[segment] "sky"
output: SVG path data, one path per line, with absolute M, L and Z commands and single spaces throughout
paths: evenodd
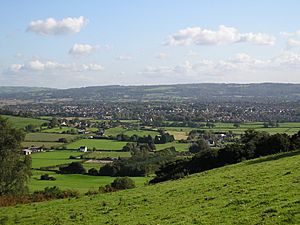
M 31 86 L 64 88 L 103 85 L 141 85 L 187 83 L 247 83 L 270 82 L 300 83 L 300 1 L 296 0 L 160 0 L 58 0 L 44 1 L 28 0 L 24 1 L 10 0 L 1 0 L 0 5 L 0 86 Z

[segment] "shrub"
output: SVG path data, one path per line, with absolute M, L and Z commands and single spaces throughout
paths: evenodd
M 92 168 L 88 170 L 88 175 L 97 176 L 98 174 L 98 173 L 97 169 L 93 168 Z
M 84 167 L 83 167 L 81 163 L 77 162 L 73 162 L 67 166 L 65 166 L 59 167 L 60 173 L 67 174 L 82 174 L 86 173 L 86 171 Z
M 118 177 L 120 178 L 116 178 L 111 184 L 112 188 L 119 190 L 135 188 L 135 183 L 131 178 L 127 177 Z
M 43 174 L 42 176 L 41 174 L 40 180 L 56 180 L 56 178 L 54 177 L 49 176 L 49 174 Z

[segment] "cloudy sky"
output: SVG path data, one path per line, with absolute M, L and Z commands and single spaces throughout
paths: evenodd
M 131 0 L 58 0 L 44 1 L 28 0 L 24 1 L 4 0 L 0 2 L 0 85 L 12 85 L 57 87 L 61 88 L 100 85 L 120 84 L 124 85 L 214 82 L 239 83 L 262 82 L 287 82 L 300 83 L 300 1 L 296 0 L 194 0 L 153 0 L 149 1 Z

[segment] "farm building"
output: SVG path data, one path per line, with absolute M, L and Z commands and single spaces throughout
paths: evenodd
M 23 149 L 22 151 L 24 155 L 28 155 L 32 154 L 32 150 L 28 149 Z

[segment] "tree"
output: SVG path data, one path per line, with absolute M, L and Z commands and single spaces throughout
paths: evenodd
M 49 126 L 52 128 L 58 125 L 59 123 L 58 124 L 58 119 L 56 117 L 52 117 L 51 122 L 50 120 Z
M 196 153 L 209 149 L 209 145 L 208 145 L 207 141 L 206 141 L 202 138 L 200 139 L 195 143 L 189 147 L 189 151 L 192 153 Z
M 116 178 L 111 184 L 111 187 L 117 190 L 119 190 L 135 188 L 135 183 L 131 178 L 127 177 L 118 177 L 120 178 Z
M 4 119 L 0 117 L 0 196 L 5 195 L 25 195 L 28 191 L 27 185 L 31 172 L 31 158 L 28 156 L 23 156 L 21 149 L 21 142 L 24 138 L 23 131 L 12 128 L 10 124 Z
M 86 170 L 85 169 L 80 162 L 73 162 L 67 166 L 63 166 L 59 168 L 60 172 L 64 174 L 82 174 L 86 173 Z

